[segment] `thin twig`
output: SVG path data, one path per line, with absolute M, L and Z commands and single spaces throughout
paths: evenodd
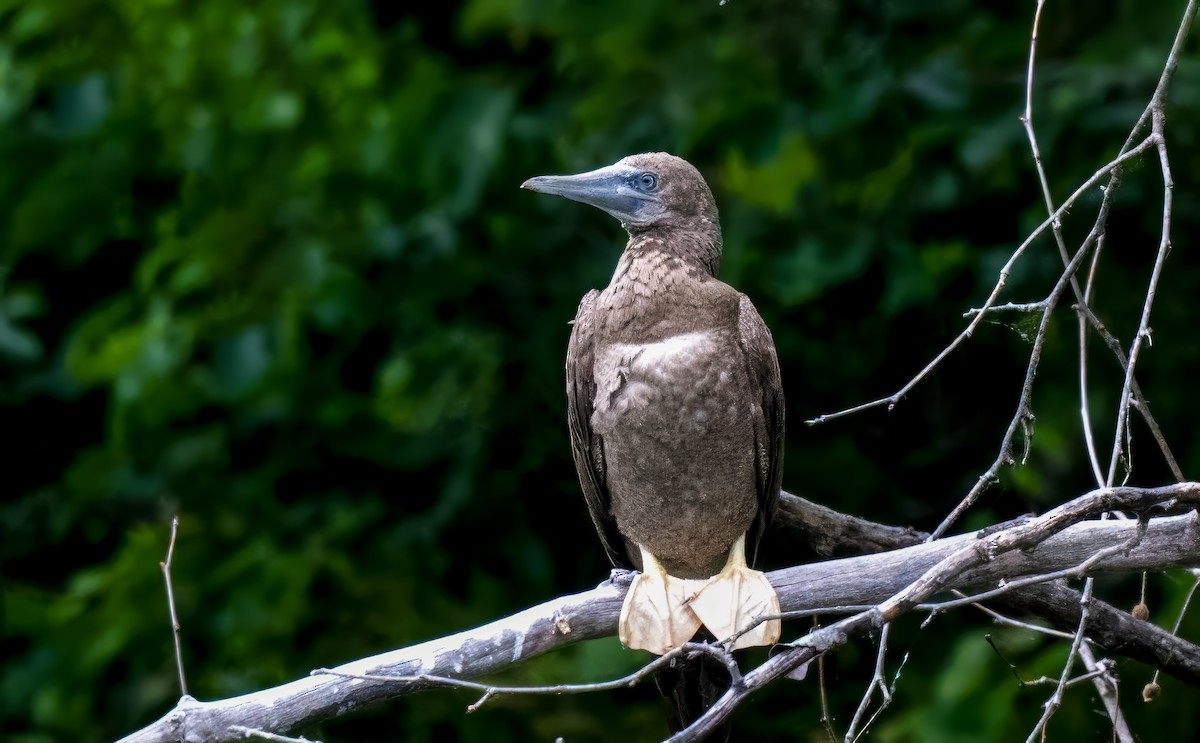
M 466 708 L 468 712 L 475 712 L 493 697 L 508 695 L 565 695 L 589 693 L 631 687 L 643 681 L 658 670 L 669 665 L 677 658 L 684 655 L 705 654 L 715 658 L 724 664 L 731 677 L 731 685 L 741 684 L 742 676 L 740 669 L 730 653 L 714 644 L 689 642 L 662 655 L 630 674 L 615 680 L 583 684 L 564 684 L 545 686 L 500 686 L 451 677 L 428 674 L 421 674 L 410 676 L 396 676 L 346 673 L 326 668 L 314 669 L 309 676 L 329 675 L 371 681 L 461 688 L 481 692 L 483 696 Z
M 877 714 L 889 705 L 891 701 L 891 696 L 886 681 L 884 670 L 884 664 L 887 651 L 891 625 L 887 623 L 881 630 L 878 650 L 873 675 L 847 730 L 845 737 L 846 743 L 855 743 L 861 735 L 865 734 L 867 727 Z M 876 690 L 880 693 L 881 700 L 879 709 L 867 722 L 867 726 L 859 727 L 870 707 L 872 699 Z
M 1080 414 L 1086 449 L 1096 485 L 1102 485 L 1104 480 L 1095 443 L 1090 414 L 1087 344 L 1087 323 L 1083 313 L 1077 313 L 1079 358 Z M 1090 304 L 1092 300 L 1098 264 L 1103 250 L 1103 235 L 1098 238 L 1092 258 L 1082 298 L 1077 306 L 1081 306 L 1090 312 Z
M 1164 89 L 1155 93 L 1152 117 L 1152 135 L 1159 157 L 1163 183 L 1162 227 L 1159 247 L 1149 282 L 1138 328 L 1132 343 L 1120 399 L 1112 454 L 1110 460 L 1106 483 L 1111 486 L 1115 482 L 1116 470 L 1123 452 L 1129 450 L 1123 447 L 1124 436 L 1128 433 L 1128 415 L 1134 371 L 1145 340 L 1149 337 L 1149 320 L 1165 261 L 1171 247 L 1171 225 L 1173 202 L 1173 184 L 1164 133 L 1164 116 L 1162 108 Z M 1188 15 L 1177 42 L 1181 45 L 1191 20 Z M 1195 0 L 1188 4 L 1188 13 L 1195 13 Z M 1169 61 L 1167 66 L 1173 68 L 1173 62 Z M 1177 49 L 1172 49 L 1172 56 L 1176 53 Z
M 1032 743 L 1040 734 L 1044 735 L 1045 728 L 1050 718 L 1057 710 L 1061 703 L 1064 692 L 1069 682 L 1074 659 L 1078 653 L 1084 640 L 1086 630 L 1094 584 L 1094 579 L 1088 578 L 1085 582 L 1081 604 L 1082 611 L 1078 629 L 1075 636 L 1056 688 L 1050 699 L 1044 704 L 1044 712 L 1027 739 L 1025 743 Z
M 232 725 L 229 729 L 234 732 L 240 733 L 247 738 L 257 738 L 272 741 L 276 743 L 322 743 L 318 740 L 311 740 L 302 736 L 298 737 L 290 737 L 276 734 L 261 730 L 239 725 Z
M 1062 688 L 1067 689 L 1082 683 L 1093 679 L 1106 672 L 1102 669 L 1097 669 L 1071 679 L 1064 684 Z M 1028 687 L 1048 685 L 1058 685 L 1062 683 L 1060 678 L 1052 678 L 1047 676 L 1043 676 L 1036 679 L 1021 681 L 1021 685 Z
M 1071 639 L 1073 634 L 1014 619 L 1003 614 L 983 604 L 974 603 L 970 605 L 990 616 L 996 623 L 1033 632 L 1044 634 L 1065 639 Z M 958 591 L 954 592 L 961 596 L 965 595 Z
M 170 571 L 179 523 L 179 518 L 177 514 L 172 520 L 169 545 L 165 561 L 160 562 L 160 567 L 164 576 L 170 616 L 173 632 L 176 660 L 182 696 L 188 694 L 183 663 L 180 628 L 173 592 L 172 580 Z
M 1084 642 L 1079 649 L 1080 657 L 1090 674 L 1096 674 L 1093 679 L 1093 685 L 1097 690 L 1113 724 L 1114 735 L 1119 743 L 1135 743 L 1134 737 L 1119 704 L 1118 683 L 1115 668 L 1116 664 L 1110 659 L 1097 659 L 1088 643 Z
M 837 743 L 837 735 L 833 727 L 833 719 L 830 713 L 825 671 L 826 656 L 823 654 L 817 657 L 819 692 L 821 711 L 821 723 L 831 743 Z M 814 617 L 813 629 L 818 629 L 820 625 L 819 617 Z
M 1028 137 L 1047 210 L 1053 215 L 1055 210 L 1033 126 L 1033 71 L 1036 54 L 1038 31 L 1044 0 L 1039 0 L 1033 19 L 1033 29 L 1030 42 L 1030 56 L 1026 76 L 1025 114 L 1021 119 Z M 1087 363 L 1087 340 L 1084 319 L 1080 318 L 1079 327 L 1080 368 L 1080 412 L 1086 445 L 1093 472 L 1097 479 L 1097 485 L 1106 484 L 1102 478 L 1088 410 Z M 1172 61 L 1190 23 L 1189 13 L 1185 11 L 1181 29 L 1182 36 L 1177 34 L 1176 42 L 1152 99 L 1122 147 L 1122 151 L 1128 149 L 1138 131 L 1145 123 L 1147 114 L 1162 102 L 1166 84 L 1171 77 L 1166 68 L 1175 69 Z M 1097 217 L 1099 234 L 1086 289 L 1081 294 L 1078 283 L 1072 276 L 1072 288 L 1079 305 L 1090 308 L 1092 293 L 1100 249 L 1103 245 L 1105 215 Z M 1183 481 L 1183 475 L 1175 464 L 1157 423 L 1150 416 L 1145 406 L 1141 406 L 1157 441 L 1175 472 L 1177 481 Z M 1054 231 L 1056 244 L 1065 265 L 1067 262 L 1067 251 L 1062 237 L 1061 224 L 1056 224 Z M 1116 185 L 1116 172 L 1104 191 L 1104 203 L 1108 202 Z M 1135 401 L 1141 401 L 1142 397 L 1133 380 Z M 1128 373 L 1128 366 L 1122 358 L 1122 365 Z
M 970 318 L 983 313 L 1013 312 L 1022 313 L 1040 313 L 1044 311 L 1046 307 L 1046 303 L 1043 299 L 1042 301 L 1021 303 L 1008 303 L 985 308 L 972 308 L 963 313 L 963 318 Z
M 1120 166 L 1151 147 L 1158 149 L 1164 169 L 1164 183 L 1170 183 L 1169 169 L 1165 162 L 1165 141 L 1161 135 L 1161 103 L 1171 76 L 1177 64 L 1178 54 L 1194 16 L 1196 0 L 1190 0 L 1162 75 L 1149 104 L 1135 125 L 1117 157 L 1095 173 L 1026 238 L 1001 270 L 999 279 L 985 303 L 962 333 L 913 378 L 894 394 L 838 412 L 825 415 L 806 421 L 811 425 L 883 405 L 892 407 L 954 349 L 969 337 L 995 301 L 1006 282 L 1011 267 L 1033 240 L 1048 227 L 1052 227 L 1080 196 L 1107 175 L 1109 179 L 1095 224 L 1088 240 L 1095 241 L 1103 235 L 1112 191 Z M 1028 407 L 1028 396 L 1036 364 L 1032 357 L 1040 353 L 1036 339 L 1021 401 L 1001 445 L 998 458 L 979 478 L 968 494 L 932 534 L 931 539 L 940 536 L 961 516 L 996 479 L 1001 466 L 1012 461 L 1012 437 L 1019 428 L 1024 430 L 1031 412 Z M 1160 124 L 1152 125 L 1152 133 L 1136 145 L 1132 145 L 1139 131 L 1153 118 L 1157 107 Z M 1062 276 L 1078 290 L 1074 277 L 1075 270 L 1069 265 Z M 1169 206 L 1164 206 L 1164 236 L 1169 229 Z M 1125 428 L 1121 421 L 1113 450 L 1121 450 L 1120 434 Z M 1127 415 L 1129 387 L 1128 381 L 1122 403 Z M 1048 305 L 1043 312 L 1042 332 L 1052 306 Z M 1075 254 L 1078 259 L 1086 251 L 1082 249 Z M 1133 374 L 1127 371 L 1127 381 Z M 1113 481 L 1110 477 L 1106 482 L 1111 485 Z
M 1062 231 L 1061 216 L 1057 217 L 1033 124 L 1033 95 L 1036 46 L 1041 15 L 1046 0 L 1038 0 L 1034 14 L 1026 77 L 1026 102 L 1024 114 L 1020 118 L 1028 138 L 1039 182 L 1048 213 L 1052 219 L 1052 231 L 1054 239 L 1064 265 L 1069 264 L 1069 257 Z M 1077 280 L 1072 275 L 1071 284 L 1076 297 L 1082 296 Z

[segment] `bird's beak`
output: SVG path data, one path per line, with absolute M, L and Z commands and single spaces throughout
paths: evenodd
M 541 176 L 530 178 L 522 184 L 521 188 L 543 193 L 557 195 L 602 209 L 625 223 L 637 222 L 639 211 L 647 201 L 653 200 L 652 196 L 638 191 L 629 184 L 642 172 L 637 169 L 620 163 L 581 174 L 565 176 Z

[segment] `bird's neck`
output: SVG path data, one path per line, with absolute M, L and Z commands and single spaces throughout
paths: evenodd
M 609 285 L 602 294 L 601 306 L 607 308 L 601 321 L 607 332 L 623 337 L 641 338 L 693 331 L 713 324 L 712 290 L 720 253 L 719 233 L 695 231 L 668 234 L 646 231 L 632 235 Z
M 715 220 L 701 219 L 689 222 L 686 227 L 670 225 L 658 225 L 630 231 L 630 237 L 620 261 L 614 278 L 629 271 L 636 264 L 643 264 L 649 261 L 674 270 L 682 269 L 689 273 L 701 272 L 712 278 L 718 274 L 722 245 L 720 226 Z

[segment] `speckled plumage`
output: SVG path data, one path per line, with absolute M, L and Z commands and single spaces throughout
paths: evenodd
M 629 157 L 618 163 L 657 174 L 657 211 L 643 221 L 625 221 L 630 238 L 608 288 L 584 296 L 574 322 L 567 358 L 568 416 L 575 462 L 590 513 L 612 562 L 641 568 L 638 543 L 658 558 L 669 574 L 683 578 L 709 577 L 723 568 L 733 541 L 748 531 L 749 555 L 776 507 L 780 489 L 784 406 L 778 365 L 771 335 L 748 298 L 716 278 L 722 240 L 714 201 L 700 173 L 687 162 L 663 152 Z

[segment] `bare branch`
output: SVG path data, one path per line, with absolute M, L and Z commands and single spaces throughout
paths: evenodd
M 372 676 L 416 678 L 432 676 L 462 679 L 483 677 L 510 668 L 531 657 L 580 641 L 614 635 L 627 584 L 605 582 L 595 589 L 550 601 L 482 627 L 339 666 L 330 670 L 356 678 L 327 675 L 300 679 L 278 687 L 220 701 L 202 703 L 188 697 L 159 721 L 125 739 L 129 741 L 237 740 L 229 726 L 236 725 L 282 733 L 367 705 L 430 688 L 427 681 L 367 680 Z M 767 574 L 786 611 L 823 610 L 840 605 L 875 605 L 912 584 L 930 585 L 922 576 L 959 553 L 983 551 L 991 558 L 942 581 L 942 589 L 994 586 L 998 581 L 1073 567 L 1104 548 L 1128 541 L 1138 528 L 1134 521 L 1075 521 L 1099 510 L 1121 507 L 1133 509 L 1173 498 L 1193 502 L 1200 499 L 1200 484 L 1190 483 L 1155 489 L 1125 488 L 1089 494 L 1028 523 L 1062 529 L 1037 545 L 1004 536 L 1030 528 L 1025 524 L 981 539 L 970 533 L 893 551 L 789 568 Z M 1136 571 L 1182 565 L 1200 565 L 1200 527 L 1194 514 L 1149 519 L 1140 544 L 1095 566 L 1096 571 Z M 1114 624 L 1098 642 L 1114 651 L 1153 663 L 1189 683 L 1200 683 L 1200 647 L 1171 637 L 1146 621 L 1133 628 Z M 802 638 L 809 659 L 849 639 L 842 620 Z M 1051 585 L 1021 588 L 1040 615 L 1069 610 Z M 746 674 L 736 688 L 757 688 L 782 661 Z M 844 516 L 841 534 L 866 533 L 870 523 Z M 793 520 L 808 511 L 801 498 L 788 504 Z M 880 526 L 875 543 L 904 531 Z M 822 514 L 825 523 L 836 523 L 827 509 Z
M 821 655 L 817 659 L 821 712 L 821 723 L 831 743 L 836 743 L 837 737 L 833 727 L 833 719 L 830 712 L 829 703 L 825 681 L 826 677 L 825 672 L 825 656 Z M 820 626 L 818 619 L 814 618 L 814 628 L 819 628 Z
M 884 665 L 887 651 L 891 625 L 884 626 L 881 632 L 873 675 L 847 730 L 845 737 L 846 743 L 855 743 L 861 735 L 865 734 L 870 725 L 874 720 L 891 702 L 891 694 L 887 684 Z M 863 719 L 870 708 L 870 704 L 877 690 L 881 699 L 879 707 L 863 725 Z
M 1040 313 L 1044 312 L 1047 306 L 1047 302 L 1043 299 L 1042 301 L 1022 303 L 1008 303 L 986 308 L 972 308 L 963 313 L 963 318 L 970 318 L 980 314 L 1005 312 L 1026 313 Z
M 1104 670 L 1096 670 L 1071 679 L 1064 684 L 1064 688 L 1070 688 L 1086 681 L 1091 680 L 1104 673 Z M 1038 678 L 1021 682 L 1021 685 L 1028 687 L 1046 685 L 1059 685 L 1062 679 L 1043 676 Z
M 504 670 L 527 659 L 571 643 L 615 635 L 617 619 L 627 586 L 605 582 L 595 589 L 549 601 L 482 627 L 340 665 L 332 670 L 354 676 L 415 676 L 478 677 Z M 327 675 L 299 679 L 284 685 L 220 701 L 200 702 L 185 696 L 174 709 L 154 724 L 123 739 L 127 741 L 227 741 L 241 739 L 230 731 L 232 724 L 281 733 L 352 711 L 363 706 L 408 694 L 430 686 L 419 682 L 370 681 Z
M 1109 546 L 1099 550 L 1082 562 L 1073 567 L 1010 581 L 1006 580 L 997 588 L 981 593 L 969 595 L 935 604 L 921 604 L 918 608 L 929 610 L 935 614 L 951 609 L 992 600 L 1023 587 L 1071 577 L 1079 578 L 1086 575 L 1093 569 L 1115 555 L 1131 550 L 1144 537 L 1144 532 L 1140 527 L 1127 541 Z M 1144 526 L 1145 522 L 1138 522 L 1139 527 Z
M 1069 257 L 1062 231 L 1061 218 L 1055 216 L 1057 211 L 1055 208 L 1033 124 L 1033 94 L 1037 36 L 1045 0 L 1038 0 L 1035 11 L 1030 42 L 1026 81 L 1026 100 L 1024 113 L 1021 117 L 1030 145 L 1039 182 L 1048 212 L 1052 219 L 1052 231 L 1054 239 L 1064 265 L 1069 264 Z M 1072 274 L 1070 279 L 1072 288 L 1077 298 L 1082 296 L 1078 283 Z
M 841 555 L 877 553 L 914 545 L 926 540 L 929 534 L 910 527 L 888 526 L 840 512 L 796 495 L 784 492 L 771 526 L 774 531 L 796 540 L 801 544 L 811 547 L 818 555 L 829 557 Z
M 917 530 L 886 526 L 841 513 L 789 493 L 784 493 L 776 520 L 777 526 L 814 545 L 819 554 L 827 556 L 883 551 L 922 543 L 928 535 Z M 1196 647 L 1149 623 L 1134 619 L 1128 612 L 1096 599 L 1092 605 L 1091 638 L 1100 646 L 1158 668 L 1168 668 L 1176 664 L 1176 659 L 1191 657 Z M 1022 587 L 997 597 L 994 603 L 1008 610 L 1039 617 L 1054 625 L 1065 639 L 1072 638 L 1079 621 L 1079 594 L 1059 581 Z M 1080 552 L 1079 561 L 1088 559 L 1095 552 Z M 863 607 L 855 607 L 844 613 L 859 611 Z M 1182 670 L 1183 677 L 1190 677 L 1190 671 Z
M 1093 685 L 1097 690 L 1113 724 L 1114 734 L 1119 743 L 1134 743 L 1134 737 L 1120 708 L 1115 663 L 1109 659 L 1097 659 L 1086 641 L 1079 647 L 1079 654 L 1089 672 L 1086 676 L 1094 676 Z
M 1069 683 L 1074 659 L 1079 652 L 1084 640 L 1088 622 L 1090 604 L 1094 587 L 1094 579 L 1088 578 L 1085 582 L 1081 604 L 1082 609 L 1080 622 L 1055 690 L 1050 699 L 1045 703 L 1043 714 L 1028 737 L 1026 743 L 1032 743 L 1038 735 L 1043 733 L 1051 717 L 1057 710 L 1061 703 L 1063 695 Z
M 184 669 L 181 643 L 180 628 L 173 592 L 172 580 L 170 571 L 179 523 L 179 518 L 177 514 L 172 520 L 169 545 L 165 561 L 160 562 L 160 567 L 164 576 L 170 616 L 173 631 L 176 662 L 182 695 L 186 697 L 188 693 Z
M 1087 343 L 1088 339 L 1087 326 L 1083 313 L 1077 313 L 1077 327 L 1079 354 L 1079 376 L 1081 425 L 1085 441 L 1085 446 L 1095 482 L 1099 486 L 1103 484 L 1104 479 L 1098 457 L 1090 415 Z M 1092 254 L 1092 258 L 1082 299 L 1075 307 L 1081 307 L 1090 314 L 1090 305 L 1093 295 L 1096 273 L 1103 247 L 1103 235 L 1097 241 L 1096 247 Z
M 1106 483 L 1111 486 L 1115 482 L 1116 468 L 1123 452 L 1123 437 L 1127 433 L 1128 415 L 1134 372 L 1145 339 L 1149 337 L 1149 320 L 1164 264 L 1171 247 L 1170 233 L 1173 203 L 1173 185 L 1163 126 L 1164 118 L 1162 107 L 1166 82 L 1171 75 L 1164 69 L 1164 75 L 1155 94 L 1152 105 L 1152 135 L 1159 157 L 1164 187 L 1160 243 L 1151 276 L 1138 328 L 1131 346 L 1120 400 L 1113 446 Z M 1194 0 L 1188 6 L 1184 22 L 1168 62 L 1168 69 L 1173 71 L 1178 50 L 1182 45 L 1195 12 L 1196 4 Z
M 776 655 L 735 684 L 690 727 L 671 738 L 671 743 L 698 740 L 715 731 L 750 694 L 819 654 L 844 644 L 852 637 L 874 628 L 880 628 L 915 608 L 923 601 L 938 592 L 952 588 L 951 584 L 969 571 L 990 565 L 1007 553 L 1028 551 L 1042 545 L 1055 535 L 1089 515 L 1115 510 L 1141 511 L 1168 500 L 1175 502 L 1194 502 L 1200 499 L 1200 484 L 1147 489 L 1123 487 L 1096 490 L 1060 506 L 1035 519 L 975 540 L 953 551 L 899 591 L 873 608 L 814 631 L 793 643 L 791 648 Z
M 811 425 L 883 405 L 891 408 L 972 333 L 987 312 L 994 307 L 1012 266 L 1037 236 L 1049 226 L 1053 231 L 1060 253 L 1067 265 L 1051 295 L 1041 303 L 1043 316 L 1035 341 L 1017 410 L 1002 440 L 999 455 L 962 500 L 933 532 L 933 538 L 944 534 L 995 480 L 1001 467 L 1012 462 L 1012 440 L 1017 430 L 1026 431 L 1028 445 L 1028 425 L 1032 415 L 1029 400 L 1049 317 L 1066 285 L 1070 285 L 1086 310 L 1086 303 L 1075 276 L 1079 263 L 1104 234 L 1111 196 L 1121 164 L 1152 147 L 1157 150 L 1164 179 L 1163 234 L 1138 334 L 1131 351 L 1106 485 L 1113 486 L 1116 465 L 1128 448 L 1121 445 L 1125 434 L 1134 369 L 1143 338 L 1147 337 L 1149 313 L 1162 264 L 1170 245 L 1171 179 L 1162 124 L 1162 102 L 1181 49 L 1195 14 L 1194 0 L 1186 9 L 1162 75 L 1148 105 L 1116 157 L 1079 187 L 1060 207 L 1054 208 L 1032 123 L 1032 92 L 1037 32 L 1043 2 L 1038 2 L 1031 39 L 1026 91 L 1026 110 L 1022 118 L 1031 146 L 1049 216 L 1014 252 L 1001 270 L 999 278 L 983 307 L 966 314 L 973 317 L 966 329 L 903 387 L 892 395 L 807 421 Z M 1109 179 L 1095 224 L 1088 238 L 1072 260 L 1068 261 L 1061 230 L 1060 218 L 1080 195 L 1107 175 Z M 1151 134 L 1136 145 L 1132 144 L 1148 120 L 1151 124 Z M 1082 391 L 1086 397 L 1086 372 L 1081 369 Z M 1010 305 L 1005 309 L 1027 309 L 1029 305 Z M 1086 434 L 1090 443 L 1090 425 L 1085 415 Z M 1086 361 L 1081 340 L 1081 365 Z M 1166 445 L 1159 436 L 1160 446 Z
M 1028 550 L 1037 546 L 1070 525 L 1078 523 L 1090 515 L 1116 510 L 1141 511 L 1168 500 L 1179 503 L 1200 501 L 1200 484 L 1182 484 L 1149 489 L 1125 487 L 1099 489 L 1061 505 L 1039 517 L 980 539 L 977 543 L 950 555 L 903 590 L 879 606 L 879 610 L 886 621 L 890 621 L 938 590 L 944 590 L 944 584 L 951 577 L 995 560 L 997 556 L 1015 550 Z

